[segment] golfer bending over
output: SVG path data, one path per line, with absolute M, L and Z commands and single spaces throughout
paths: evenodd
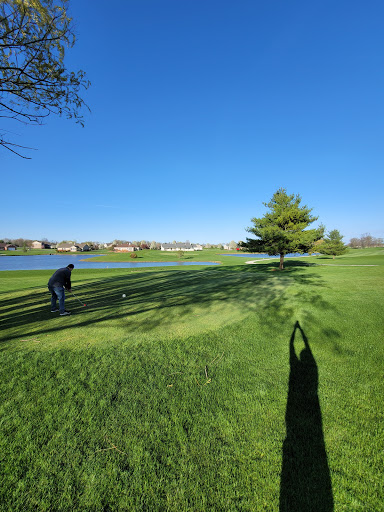
M 50 278 L 48 284 L 48 288 L 51 294 L 51 313 L 55 312 L 60 311 L 60 316 L 70 315 L 71 313 L 65 310 L 65 293 L 64 288 L 70 292 L 71 292 L 71 273 L 74 267 L 74 264 L 69 264 L 67 267 L 58 269 Z M 59 311 L 57 308 L 57 298 L 59 301 Z

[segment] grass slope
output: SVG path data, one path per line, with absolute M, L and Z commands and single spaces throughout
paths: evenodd
M 123 269 L 73 271 L 74 291 L 88 304 L 86 308 L 68 296 L 67 306 L 75 314 L 62 318 L 50 313 L 46 283 L 52 271 L 1 272 L 0 347 L 2 358 L 0 388 L 0 510 L 177 511 L 235 510 L 276 511 L 382 511 L 383 493 L 383 365 L 384 361 L 382 297 L 384 278 L 383 252 L 358 251 L 330 261 L 352 264 L 360 258 L 366 265 L 375 260 L 376 267 L 317 266 L 318 258 L 289 260 L 285 272 L 276 272 L 276 262 L 245 266 L 243 259 L 228 258 L 223 266 L 140 271 Z

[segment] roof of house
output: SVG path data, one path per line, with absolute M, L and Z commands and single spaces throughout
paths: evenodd
M 138 246 L 131 244 L 128 243 L 124 244 L 120 244 L 115 246 L 115 248 L 133 247 L 137 247 Z
M 36 240 L 31 243 L 33 244 L 37 244 L 35 243 L 39 244 L 46 245 L 51 245 L 51 243 L 49 242 L 45 242 Z
M 189 244 L 185 243 L 164 243 L 163 242 L 162 247 L 167 248 L 172 248 L 185 249 L 189 249 L 193 247 L 189 242 Z
M 73 244 L 65 243 L 61 243 L 63 244 L 59 244 L 58 243 L 57 248 L 70 248 L 74 246 L 79 247 L 79 244 Z

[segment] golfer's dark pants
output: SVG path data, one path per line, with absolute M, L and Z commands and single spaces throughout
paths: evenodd
M 48 288 L 51 294 L 51 310 L 55 310 L 57 306 L 57 298 L 59 301 L 59 310 L 62 314 L 65 310 L 65 292 L 63 287 L 56 287 L 48 286 Z

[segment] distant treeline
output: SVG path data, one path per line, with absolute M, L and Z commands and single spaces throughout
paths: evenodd
M 352 248 L 379 247 L 384 247 L 384 238 L 375 238 L 368 233 L 362 235 L 358 238 L 351 238 L 348 246 Z M 33 240 L 21 238 L 5 238 L 0 239 L 0 243 L 14 244 L 18 247 L 32 247 Z M 128 242 L 143 248 L 160 249 L 161 244 L 155 241 L 151 242 L 142 240 L 144 241 L 140 241 Z M 237 243 L 232 240 L 227 246 L 222 244 L 204 244 L 204 248 L 216 248 L 221 250 L 225 248 L 236 249 L 241 242 Z M 93 242 L 85 242 L 93 249 L 103 248 L 104 244 L 97 242 Z M 109 244 L 108 244 L 112 249 L 114 245 L 118 245 L 122 243 L 127 243 L 127 241 L 121 240 L 115 240 Z M 48 241 L 45 237 L 40 241 L 56 245 L 58 241 Z M 70 241 L 63 241 L 59 243 L 66 243 Z
M 383 247 L 384 245 L 384 239 L 382 238 L 377 238 L 373 237 L 368 233 L 363 235 L 362 234 L 360 238 L 351 238 L 349 243 L 349 247 L 354 248 L 377 247 Z

